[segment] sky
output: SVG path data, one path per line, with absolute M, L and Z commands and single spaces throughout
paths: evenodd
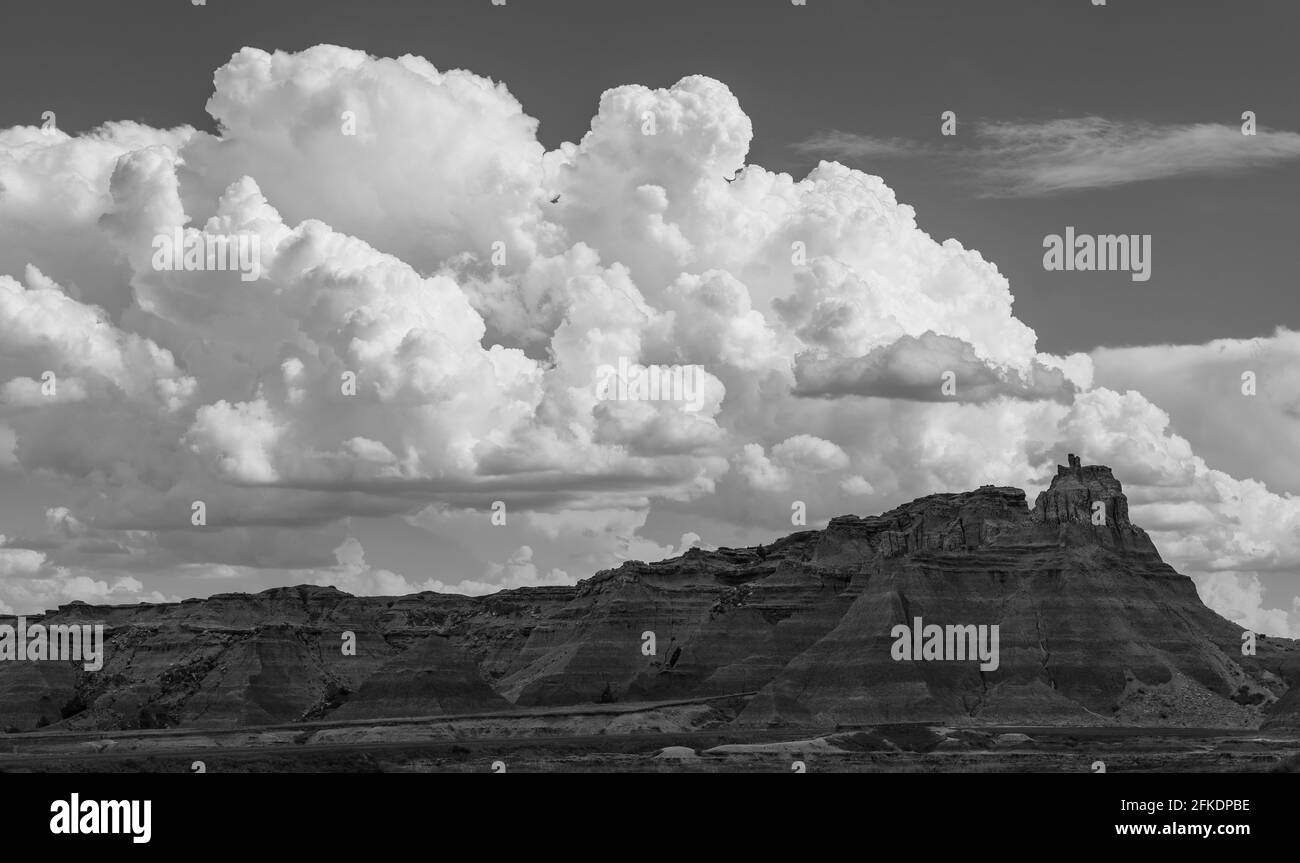
M 654 560 L 692 545 L 745 545 L 790 532 L 792 505 L 805 503 L 810 527 L 844 512 L 875 513 L 924 494 L 994 483 L 1040 490 L 1068 451 L 1116 468 L 1140 522 L 1216 611 L 1267 633 L 1300 634 L 1295 578 L 1300 561 L 1300 341 L 1294 276 L 1300 154 L 1294 4 L 1067 0 L 912 2 L 474 2 L 273 3 L 149 0 L 124 6 L 52 1 L 9 9 L 1 47 L 0 135 L 0 610 L 31 611 L 73 599 L 132 603 L 314 581 L 365 594 L 568 583 L 628 558 Z M 251 283 L 230 272 L 160 272 L 151 243 L 176 226 L 259 238 L 263 273 Z M 1046 271 L 1044 239 L 1067 230 L 1149 237 L 1149 279 L 1127 271 Z M 700 404 L 601 401 L 592 380 L 620 359 L 698 367 Z M 345 372 L 357 375 L 354 395 L 338 391 Z M 201 499 L 207 524 L 190 523 Z M 956 394 L 938 387 L 953 370 Z

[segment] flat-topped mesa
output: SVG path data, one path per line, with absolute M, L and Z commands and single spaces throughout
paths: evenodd
M 1191 580 L 1163 563 L 1144 532 L 1129 523 L 1123 491 L 1108 469 L 1071 458 L 1031 509 L 1020 489 L 992 486 L 922 497 L 873 517 L 834 517 L 824 529 L 807 529 L 745 548 L 692 548 L 663 561 L 629 561 L 571 586 L 527 587 L 479 597 L 423 592 L 402 597 L 353 596 L 330 587 L 302 585 L 155 605 L 59 607 L 56 623 L 104 623 L 103 669 L 91 674 L 74 662 L 0 662 L 0 725 L 28 731 L 50 723 L 66 730 L 255 726 L 307 721 L 493 713 L 519 708 L 578 706 L 569 716 L 587 716 L 591 704 L 603 701 L 667 703 L 753 691 L 732 727 L 818 729 L 891 723 L 1027 725 L 1169 725 L 1250 727 L 1266 716 L 1290 728 L 1300 723 L 1300 642 L 1260 638 L 1257 655 L 1240 655 L 1242 629 L 1205 608 Z M 939 625 L 1000 626 L 999 666 L 985 671 L 974 662 L 897 661 L 891 649 L 896 625 L 921 619 Z M 737 699 L 729 698 L 670 729 L 721 728 Z M 557 727 L 558 715 L 520 712 L 522 734 Z M 357 636 L 355 656 L 340 653 L 339 632 Z M 647 630 L 656 637 L 657 654 L 641 652 Z
M 831 520 L 818 543 L 815 560 L 845 565 L 877 554 L 887 557 L 924 553 L 962 553 L 979 549 L 1039 546 L 1104 546 L 1159 560 L 1158 553 L 1145 531 L 1130 522 L 1127 499 L 1108 466 L 1084 464 L 1072 453 L 1067 466 L 1060 466 L 1048 489 L 1038 495 L 1032 511 L 1027 506 L 1023 490 L 1007 487 L 983 486 L 975 491 L 925 496 L 875 517 L 840 516 Z
M 1002 555 L 1014 550 L 1094 546 L 1134 554 L 1167 569 L 1146 532 L 1130 523 L 1127 499 L 1108 466 L 1084 464 L 1072 453 L 1067 466 L 1060 466 L 1048 489 L 1039 494 L 1031 510 L 1022 489 L 987 484 L 969 492 L 929 494 L 875 516 L 844 515 L 831 518 L 824 530 L 804 530 L 762 545 L 745 548 L 688 549 L 681 555 L 656 562 L 628 561 L 583 580 L 575 589 L 580 596 L 612 587 L 617 579 L 676 588 L 692 585 L 736 584 L 764 577 L 787 562 L 838 568 L 855 568 L 873 559 L 916 555 L 947 555 L 989 551 Z
M 853 558 L 866 559 L 877 553 L 889 557 L 919 552 L 962 552 L 992 544 L 1000 537 L 1014 532 L 1027 523 L 1029 513 L 1024 492 L 1020 489 L 987 485 L 971 492 L 936 494 L 920 498 L 875 517 L 840 516 L 831 519 L 817 547 L 815 559 L 822 562 L 849 563 Z

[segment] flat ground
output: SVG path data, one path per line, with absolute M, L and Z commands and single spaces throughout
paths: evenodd
M 33 732 L 0 736 L 0 772 L 197 772 L 196 761 L 208 772 L 793 772 L 1101 772 L 1152 772 L 1264 772 L 1293 770 L 1300 761 L 1300 732 L 1180 728 L 954 726 L 906 724 L 848 728 L 738 728 L 730 724 L 749 693 L 719 698 L 645 704 L 587 706 L 512 713 L 308 723 L 251 728 Z

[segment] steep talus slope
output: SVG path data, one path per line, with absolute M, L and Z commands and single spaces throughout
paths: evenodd
M 1240 629 L 1204 607 L 1191 581 L 1163 563 L 1146 533 L 1130 523 L 1123 490 L 1107 468 L 1070 465 L 1028 511 L 1022 491 L 988 487 L 967 494 L 930 496 L 873 519 L 833 519 L 814 552 L 814 561 L 865 560 L 862 592 L 832 631 L 783 669 L 742 718 L 834 722 L 929 719 L 1046 722 L 1158 721 L 1173 724 L 1251 724 L 1253 711 L 1233 701 L 1267 702 L 1286 688 L 1277 673 L 1288 657 L 1267 645 L 1256 658 L 1240 655 Z M 934 624 L 999 625 L 999 667 L 982 672 L 977 662 L 898 662 L 891 659 L 891 628 L 919 617 Z M 1092 523 L 1097 500 L 1106 514 L 1102 524 Z
M 629 562 L 569 587 L 519 589 L 477 598 L 424 593 L 403 597 L 353 597 L 332 588 L 302 586 L 161 605 L 97 607 L 74 603 L 47 614 L 46 622 L 100 622 L 108 626 L 108 657 L 101 672 L 86 672 L 74 663 L 0 662 L 0 724 L 28 730 L 44 720 L 63 727 L 236 726 L 321 718 L 355 719 L 493 711 L 616 700 L 647 701 L 756 691 L 737 723 L 819 726 L 897 721 L 1232 726 L 1295 725 L 1300 712 L 1300 644 L 1261 637 L 1256 656 L 1241 655 L 1241 629 L 1203 606 L 1191 580 L 1164 564 L 1147 534 L 1130 522 L 1124 491 L 1107 467 L 1082 465 L 1073 457 L 1031 507 L 1019 489 L 987 486 L 971 492 L 930 495 L 874 517 L 842 516 L 820 531 L 803 531 L 757 548 L 699 550 L 657 563 Z M 982 670 L 978 659 L 897 661 L 893 628 L 918 618 L 926 624 L 999 626 L 998 667 Z M 356 635 L 356 656 L 340 651 L 345 631 Z

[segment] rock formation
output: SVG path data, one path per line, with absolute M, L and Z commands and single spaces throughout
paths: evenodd
M 754 691 L 737 724 L 823 727 L 888 722 L 1254 726 L 1264 723 L 1294 724 L 1300 695 L 1300 645 L 1286 639 L 1259 638 L 1256 656 L 1242 656 L 1241 630 L 1203 605 L 1191 580 L 1164 563 L 1146 532 L 1131 523 L 1124 491 L 1108 467 L 1083 465 L 1072 455 L 1030 510 L 1023 491 L 1002 486 L 924 497 L 875 517 L 834 517 L 824 530 L 806 530 L 751 549 L 693 550 L 656 564 L 631 561 L 571 586 L 519 589 L 477 598 L 426 593 L 403 597 L 354 597 L 332 588 L 302 586 L 167 604 L 108 607 L 73 603 L 46 614 L 46 622 L 94 622 L 108 625 L 104 669 L 88 673 L 73 663 L 0 662 L 0 726 L 26 730 L 46 722 L 58 727 L 242 726 L 313 719 L 433 715 L 618 701 L 650 701 Z M 920 617 L 928 623 L 1000 627 L 1000 663 L 982 671 L 978 661 L 897 661 L 891 656 L 892 629 Z M 356 633 L 356 656 L 342 656 L 339 639 L 344 631 Z M 645 633 L 654 633 L 655 654 L 644 653 Z

